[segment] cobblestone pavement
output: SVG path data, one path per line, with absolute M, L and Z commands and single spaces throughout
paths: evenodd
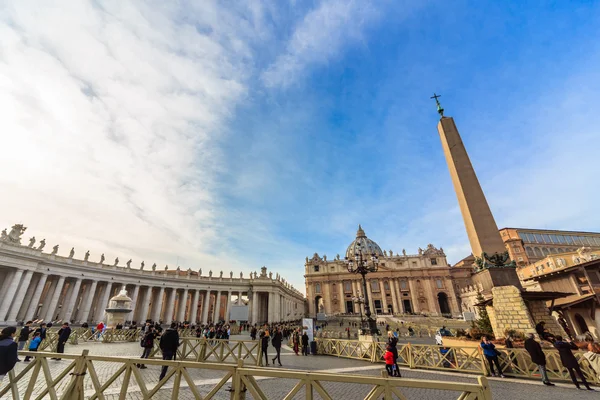
M 510 379 L 498 379 L 492 378 L 490 382 L 494 399 L 529 400 L 548 400 L 557 399 L 566 400 L 599 398 L 599 393 L 576 390 L 573 385 L 560 383 L 555 387 L 542 386 L 541 382 Z M 306 370 L 368 376 L 381 376 L 382 365 L 363 361 L 324 356 L 297 356 L 285 345 L 281 355 L 283 367 L 269 367 L 279 369 Z M 82 349 L 88 349 L 92 355 L 138 358 L 142 350 L 137 343 L 117 343 L 111 344 L 93 343 L 66 346 L 66 353 L 81 354 Z M 447 372 L 412 370 L 402 368 L 403 378 L 470 383 L 478 382 L 475 376 Z M 330 383 L 326 382 L 322 385 L 334 398 L 347 400 L 363 398 L 371 390 L 371 386 L 348 383 Z M 286 379 L 257 377 L 257 382 L 269 399 L 283 398 L 295 385 L 297 381 Z M 224 376 L 224 372 L 204 369 L 189 371 L 194 384 L 203 396 L 210 392 Z M 402 389 L 408 399 L 421 399 L 448 400 L 458 398 L 458 393 L 428 389 Z M 103 362 L 93 362 L 100 382 L 106 382 L 119 368 L 122 364 Z M 160 372 L 160 366 L 151 366 L 140 371 L 147 388 L 151 389 L 157 383 Z M 105 398 L 110 399 L 118 399 L 123 381 L 123 374 L 105 390 Z M 64 359 L 60 361 L 49 361 L 51 374 L 54 379 L 71 361 Z M 165 388 L 160 390 L 153 398 L 159 400 L 172 398 L 173 377 Z M 137 399 L 142 397 L 133 377 L 127 393 L 127 399 Z M 179 399 L 195 399 L 194 395 L 189 388 L 183 387 L 179 395 Z M 214 398 L 219 399 L 230 399 L 227 382 Z M 44 388 L 41 372 L 34 394 L 39 394 Z M 85 389 L 89 395 L 93 390 L 91 380 L 86 376 Z M 16 374 L 26 367 L 26 363 L 18 363 L 15 369 Z M 19 386 L 22 398 L 28 382 L 24 381 Z M 305 398 L 304 390 L 300 390 L 294 398 Z M 59 393 L 70 380 L 65 379 L 63 385 L 57 389 Z M 247 399 L 252 399 L 251 393 L 247 392 Z M 12 399 L 11 394 L 1 399 Z M 8 382 L 6 377 L 0 388 Z M 274 355 L 274 351 L 268 354 L 271 359 Z M 182 380 L 182 386 L 188 384 Z M 321 398 L 316 394 L 315 399 Z

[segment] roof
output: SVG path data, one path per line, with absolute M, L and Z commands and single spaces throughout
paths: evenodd
M 503 227 L 505 228 L 503 228 L 499 229 L 499 231 L 506 229 L 513 229 L 519 231 L 519 230 L 523 231 L 552 232 L 572 233 L 573 234 L 589 234 L 600 235 L 600 233 L 599 232 L 579 231 L 561 230 L 555 229 L 547 229 L 527 228 Z
M 583 295 L 573 294 L 569 296 L 555 300 L 554 304 L 554 308 L 559 307 L 566 307 L 574 305 L 591 299 L 595 297 L 594 292 L 589 294 Z

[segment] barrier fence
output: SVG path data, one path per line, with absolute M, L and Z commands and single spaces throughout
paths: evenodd
M 253 341 L 218 339 L 211 339 L 191 337 L 180 338 L 180 345 L 177 351 L 177 359 L 188 361 L 203 362 L 236 363 L 241 360 L 252 365 L 261 365 L 260 348 L 260 341 Z M 149 357 L 158 358 L 162 358 L 162 353 L 158 340 L 156 340 L 152 351 Z
M 0 398 L 16 400 L 49 398 L 53 399 L 90 400 L 113 398 L 123 399 L 132 398 L 148 400 L 158 397 L 176 399 L 187 397 L 201 399 L 224 398 L 228 397 L 233 400 L 245 400 L 247 393 L 256 400 L 291 399 L 297 395 L 308 400 L 319 398 L 327 400 L 340 397 L 337 393 L 351 390 L 355 399 L 375 400 L 383 397 L 387 399 L 417 399 L 422 397 L 424 391 L 430 390 L 455 392 L 458 400 L 491 400 L 492 396 L 486 377 L 479 377 L 476 384 L 374 377 L 361 375 L 322 373 L 292 370 L 244 367 L 242 359 L 235 364 L 230 364 L 144 359 L 145 370 L 138 365 L 143 360 L 114 357 L 90 356 L 86 350 L 80 355 L 31 352 L 20 352 L 20 356 L 32 356 L 34 360 L 16 373 L 13 369 L 0 385 Z M 53 363 L 51 357 L 61 357 L 69 363 Z M 167 368 L 164 378 L 159 380 L 158 373 L 163 368 Z
M 460 372 L 483 375 L 489 375 L 488 365 L 480 347 L 442 346 L 414 344 L 409 343 L 403 344 L 399 343 L 397 347 L 398 351 L 398 365 L 416 369 L 428 369 Z M 375 341 L 371 342 L 362 341 L 316 338 L 318 354 L 370 361 L 374 363 L 384 362 L 383 357 L 387 343 Z M 507 349 L 497 348 L 503 375 L 520 378 L 541 378 L 537 366 L 532 361 L 526 349 Z M 546 357 L 546 368 L 550 380 L 570 381 L 570 376 L 567 369 L 563 367 L 557 350 L 544 350 Z M 594 370 L 582 351 L 573 351 L 586 378 L 591 382 L 600 383 L 599 375 Z

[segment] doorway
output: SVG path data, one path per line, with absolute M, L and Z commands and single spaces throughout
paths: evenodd
M 441 314 L 446 315 L 451 314 L 451 311 L 449 305 L 447 293 L 441 292 L 437 295 L 438 299 L 438 302 Z
M 405 299 L 404 301 L 403 299 L 404 312 L 407 314 L 412 314 L 413 312 L 412 308 L 411 301 L 407 299 Z

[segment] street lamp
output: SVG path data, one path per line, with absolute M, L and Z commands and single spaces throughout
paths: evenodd
M 365 312 L 367 326 L 366 327 L 370 332 L 371 335 L 375 335 L 379 334 L 376 322 L 371 316 L 371 312 L 369 302 L 366 279 L 366 275 L 371 272 L 377 272 L 378 268 L 378 259 L 375 253 L 370 254 L 370 261 L 368 255 L 364 255 L 359 242 L 356 244 L 354 259 L 346 257 L 345 260 L 349 273 L 361 274 L 362 278 L 364 298 Z

